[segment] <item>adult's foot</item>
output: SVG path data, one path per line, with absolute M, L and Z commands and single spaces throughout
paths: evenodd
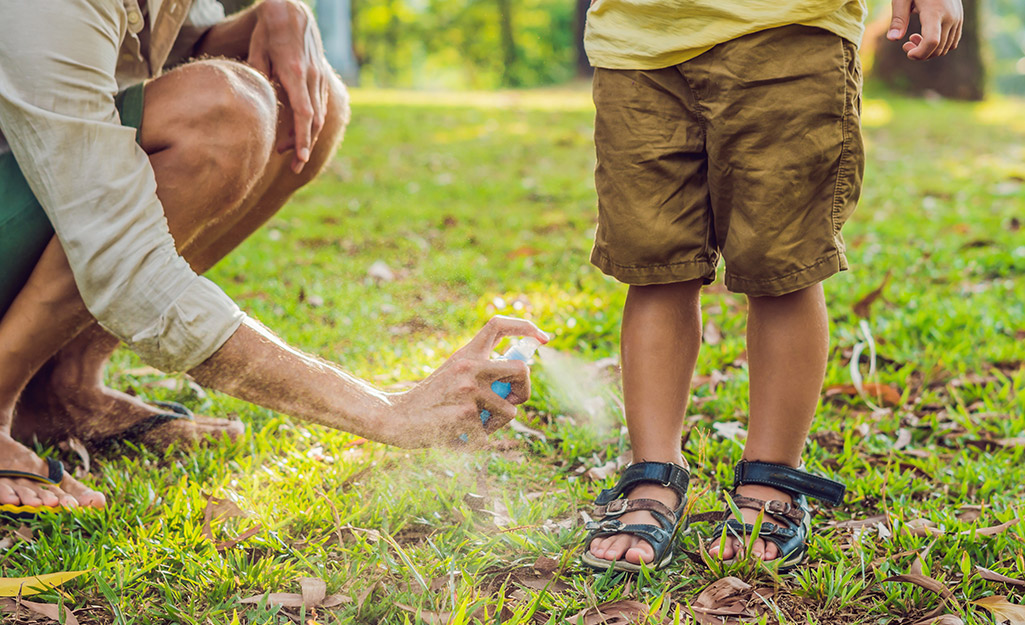
M 106 501 L 104 495 L 89 488 L 65 473 L 63 480 L 59 486 L 45 484 L 26 479 L 0 478 L 0 504 L 70 508 L 83 507 L 104 508 Z M 30 450 L 16 441 L 9 434 L 0 434 L 0 469 L 13 470 L 44 476 L 48 475 L 48 464 Z
M 737 488 L 736 495 L 767 501 L 776 500 L 792 504 L 792 497 L 783 491 L 766 486 L 755 484 L 746 484 Z M 717 556 L 724 560 L 729 560 L 743 555 L 745 547 L 743 541 L 728 535 L 725 540 L 715 537 L 712 544 L 709 548 L 709 552 L 713 557 Z M 753 543 L 751 548 L 753 556 L 764 561 L 771 561 L 777 559 L 780 555 L 778 547 L 775 543 L 758 538 Z M 743 523 L 754 524 L 760 511 L 745 508 L 740 508 Z M 786 523 L 767 514 L 763 518 L 763 523 L 774 523 L 787 528 Z M 728 519 L 733 519 L 732 514 Z
M 654 548 L 645 540 L 629 533 L 621 533 L 592 540 L 588 548 L 593 556 L 610 561 L 624 560 L 633 564 L 651 564 L 655 558 Z M 681 503 L 677 494 L 673 489 L 658 484 L 641 483 L 626 494 L 626 499 L 654 499 L 675 510 Z M 641 510 L 623 514 L 619 519 L 624 525 L 635 524 L 661 526 L 657 519 L 649 512 Z
M 72 435 L 84 441 L 99 441 L 114 437 L 157 415 L 172 412 L 166 408 L 150 406 L 138 398 L 105 386 L 90 376 L 76 375 L 71 366 L 51 362 L 38 372 L 19 399 L 12 430 L 15 438 L 28 441 L 34 436 L 41 440 L 63 440 Z M 174 444 L 192 446 L 203 440 L 219 440 L 225 435 L 234 441 L 246 431 L 241 421 L 215 418 L 195 415 L 193 419 L 180 419 L 168 421 L 136 437 L 137 441 L 151 448 L 160 449 Z

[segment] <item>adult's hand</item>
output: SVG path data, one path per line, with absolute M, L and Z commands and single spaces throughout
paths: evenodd
M 527 400 L 530 395 L 529 371 L 526 364 L 517 360 L 491 360 L 490 355 L 500 340 L 507 336 L 531 336 L 543 343 L 548 341 L 548 336 L 528 321 L 497 315 L 466 345 L 453 354 L 443 365 L 411 390 L 389 396 L 389 406 L 381 434 L 377 440 L 402 447 L 456 446 L 482 447 L 488 434 L 502 427 L 515 417 L 517 405 Z M 504 399 L 492 391 L 491 384 L 498 379 L 511 384 L 511 393 Z M 491 412 L 491 417 L 484 426 L 479 415 L 484 408 Z
M 897 41 L 903 38 L 906 34 L 912 12 L 919 14 L 922 32 L 912 34 L 902 47 L 910 60 L 926 60 L 944 55 L 952 49 L 956 49 L 961 37 L 964 16 L 961 0 L 892 0 L 892 18 L 887 38 L 892 41 Z
M 281 86 L 292 114 L 292 130 L 277 147 L 279 154 L 294 148 L 295 155 L 290 168 L 298 174 L 310 158 L 311 151 L 324 124 L 328 100 L 329 80 L 332 71 L 325 58 L 319 33 L 309 8 L 297 0 L 265 0 L 256 6 L 256 23 L 250 42 L 247 63 L 259 70 Z

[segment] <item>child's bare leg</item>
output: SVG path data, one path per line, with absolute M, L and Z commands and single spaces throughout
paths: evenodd
M 630 287 L 624 311 L 621 341 L 621 354 L 626 418 L 635 462 L 650 461 L 683 464 L 680 448 L 683 419 L 689 395 L 689 389 L 701 341 L 700 280 L 672 284 Z M 651 562 L 655 556 L 650 544 L 636 536 L 621 534 L 593 540 L 589 550 L 596 557 L 614 561 L 623 557 L 631 563 Z M 655 499 L 674 509 L 679 503 L 676 494 L 669 488 L 654 484 L 641 484 L 627 494 L 630 499 L 644 498 Z M 647 511 L 636 511 L 621 516 L 622 523 L 659 524 Z
M 746 460 L 776 463 L 797 467 L 819 398 L 824 378 L 828 351 L 828 317 L 821 283 L 802 290 L 778 297 L 750 297 L 747 339 L 750 379 L 750 417 L 748 438 L 743 456 Z M 746 485 L 738 488 L 738 494 L 764 500 L 774 499 L 788 502 L 792 499 L 781 491 L 760 485 Z M 776 544 L 758 539 L 751 549 L 755 555 L 765 560 L 775 559 L 779 555 Z M 729 538 L 722 547 L 722 558 L 731 559 L 741 546 L 739 541 Z M 753 523 L 758 512 L 742 508 L 743 521 Z M 717 553 L 720 547 L 716 544 L 710 551 Z

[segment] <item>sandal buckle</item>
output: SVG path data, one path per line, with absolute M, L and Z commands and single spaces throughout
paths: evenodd
M 789 514 L 793 508 L 792 504 L 777 500 L 772 500 L 765 502 L 764 507 L 765 511 L 770 514 L 783 515 Z
M 626 499 L 616 499 L 607 504 L 606 509 L 606 515 L 618 515 L 623 513 L 627 510 L 628 500 Z

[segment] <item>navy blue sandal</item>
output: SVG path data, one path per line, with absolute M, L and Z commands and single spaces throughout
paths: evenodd
M 651 569 L 661 569 L 668 565 L 672 558 L 672 543 L 677 530 L 683 520 L 683 514 L 687 501 L 687 491 L 691 475 L 687 469 L 671 463 L 643 462 L 632 465 L 626 469 L 618 482 L 613 488 L 603 490 L 595 500 L 594 516 L 598 520 L 588 522 L 585 528 L 589 531 L 581 558 L 585 565 L 600 570 L 612 569 L 633 572 L 641 571 L 642 566 L 628 562 L 622 559 L 614 561 L 602 559 L 592 555 L 589 548 L 594 539 L 620 534 L 631 534 L 648 542 L 654 549 L 654 560 L 644 565 Z M 657 500 L 649 499 L 625 499 L 626 495 L 636 486 L 643 483 L 658 483 L 673 490 L 680 501 L 676 509 L 672 509 Z M 624 524 L 617 518 L 626 513 L 639 510 L 648 511 L 660 524 Z
M 810 513 L 807 498 L 813 498 L 835 506 L 843 503 L 845 484 L 784 465 L 753 461 L 742 461 L 736 466 L 731 497 L 736 507 L 762 511 L 766 514 L 757 536 L 776 545 L 780 556 L 767 564 L 778 564 L 778 571 L 784 571 L 794 568 L 802 562 L 807 552 L 807 538 L 810 532 Z M 721 521 L 712 532 L 716 540 L 726 532 L 744 543 L 754 532 L 753 525 L 731 518 L 732 512 L 728 510 L 691 515 L 688 522 Z M 793 503 L 776 500 L 767 501 L 736 495 L 737 488 L 746 484 L 755 484 L 767 486 L 783 491 L 792 497 Z M 732 560 L 723 560 L 727 564 L 732 564 Z

